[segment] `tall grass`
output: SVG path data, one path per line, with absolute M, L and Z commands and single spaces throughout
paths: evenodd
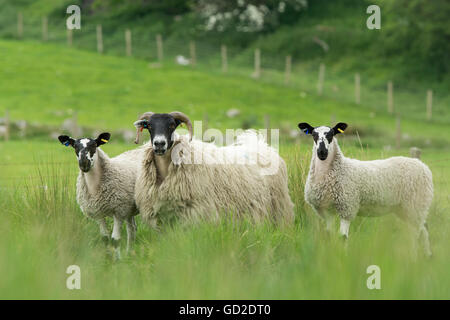
M 40 184 L 47 187 L 33 186 L 26 181 L 18 189 L 0 193 L 3 210 L 0 237 L 0 298 L 139 298 L 162 299 L 183 298 L 226 299 L 230 298 L 283 299 L 321 298 L 330 299 L 359 298 L 449 298 L 450 277 L 448 273 L 450 237 L 447 232 L 450 222 L 444 212 L 450 203 L 443 200 L 448 192 L 448 183 L 440 184 L 446 177 L 437 178 L 439 187 L 438 201 L 433 207 L 429 221 L 434 257 L 428 260 L 412 251 L 409 230 L 393 216 L 370 219 L 358 219 L 352 224 L 348 243 L 342 242 L 337 233 L 326 234 L 321 223 L 304 201 L 303 186 L 309 167 L 310 154 L 301 147 L 282 147 L 281 153 L 288 163 L 289 183 L 292 199 L 296 206 L 296 224 L 283 229 L 269 223 L 256 226 L 245 220 L 235 221 L 224 219 L 218 223 L 203 223 L 191 226 L 172 225 L 163 227 L 158 233 L 139 222 L 136 253 L 118 262 L 113 262 L 100 239 L 97 225 L 83 216 L 75 202 L 75 179 L 64 167 L 44 164 L 37 165 L 36 174 L 41 177 Z M 374 264 L 381 267 L 382 290 L 370 290 L 366 288 L 367 267 Z M 81 290 L 68 290 L 65 285 L 67 276 L 66 267 L 75 264 L 81 267 Z M 353 154 L 362 158 L 370 156 L 366 152 L 351 148 Z

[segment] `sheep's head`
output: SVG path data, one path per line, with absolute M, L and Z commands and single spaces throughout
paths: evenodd
M 190 139 L 192 139 L 192 126 L 191 122 L 187 116 L 180 112 L 163 113 L 159 114 L 157 113 L 147 112 L 142 115 L 134 124 L 137 129 L 137 134 L 135 143 L 139 143 L 139 138 L 140 132 L 144 129 L 148 129 L 150 136 L 153 149 L 156 155 L 164 155 L 173 145 L 173 134 L 175 130 L 181 123 L 185 123 L 189 132 Z
M 317 155 L 320 160 L 326 160 L 330 151 L 331 151 L 332 146 L 331 142 L 336 134 L 343 133 L 347 127 L 347 123 L 338 123 L 335 127 L 331 128 L 326 126 L 313 127 L 307 123 L 299 123 L 298 126 L 304 133 L 308 135 L 312 135 L 317 152 Z
M 94 156 L 96 152 L 98 147 L 108 142 L 110 138 L 110 133 L 101 133 L 97 139 L 86 138 L 76 139 L 76 140 L 66 135 L 60 135 L 58 138 L 60 142 L 64 145 L 68 147 L 70 146 L 74 148 L 78 161 L 80 170 L 84 172 L 89 172 L 94 165 Z

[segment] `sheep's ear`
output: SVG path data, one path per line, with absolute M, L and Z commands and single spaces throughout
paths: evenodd
M 336 125 L 333 129 L 334 133 L 334 135 L 341 133 L 343 133 L 348 126 L 346 123 L 343 123 L 341 122 L 337 124 Z
M 312 133 L 314 129 L 312 126 L 307 123 L 299 123 L 298 125 L 299 129 L 305 133 L 306 134 L 312 134 Z
M 70 137 L 66 135 L 60 135 L 58 138 L 58 139 L 61 143 L 62 144 L 68 147 L 68 146 L 72 146 L 73 147 L 75 143 L 75 140 Z
M 105 133 L 101 133 L 96 140 L 97 147 L 98 146 L 100 146 L 108 142 L 109 142 L 111 134 L 106 132 Z
M 139 120 L 135 122 L 134 121 L 134 126 L 138 129 L 142 129 L 146 128 L 146 130 L 149 126 L 148 125 L 148 120 L 144 119 L 143 120 Z

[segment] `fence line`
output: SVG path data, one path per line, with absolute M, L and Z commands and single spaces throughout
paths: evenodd
M 303 91 L 313 91 L 313 83 L 309 77 L 316 72 L 311 69 L 312 65 L 308 67 L 309 72 L 303 73 L 305 77 L 293 79 L 292 74 L 292 56 L 262 56 L 259 47 L 254 51 L 252 68 L 250 61 L 245 62 L 246 56 L 240 56 L 243 51 L 233 51 L 223 44 L 220 49 L 209 46 L 200 46 L 195 42 L 186 43 L 169 41 L 166 45 L 168 51 L 182 53 L 190 57 L 191 65 L 198 65 L 201 61 L 205 64 L 216 60 L 211 57 L 218 57 L 218 71 L 221 67 L 222 72 L 230 72 L 229 60 L 234 56 L 239 56 L 238 62 L 242 65 L 246 64 L 248 69 L 253 69 L 252 76 L 258 79 L 262 77 L 261 70 L 268 75 L 275 75 L 268 70 L 277 71 L 281 74 L 271 77 L 271 81 L 283 81 L 287 84 L 294 85 L 301 85 Z M 330 86 L 333 90 L 327 95 L 338 100 L 353 101 L 357 104 L 361 104 L 360 72 L 355 74 L 354 92 L 350 95 L 350 90 L 345 91 L 339 86 L 333 83 L 333 74 L 327 72 L 327 81 L 325 85 L 325 64 L 321 63 L 319 69 L 319 78 L 317 84 L 317 93 L 324 96 Z M 156 57 L 159 63 L 164 61 L 162 34 L 156 34 L 156 42 L 151 41 L 150 36 L 142 33 L 133 36 L 133 42 L 141 46 L 146 45 L 145 56 Z M 101 53 L 105 52 L 104 39 L 101 26 L 84 24 L 82 30 L 67 30 L 66 34 L 68 47 L 72 46 L 74 33 L 80 34 L 84 40 L 88 34 L 97 33 L 97 51 Z M 418 112 L 424 108 L 418 104 L 414 103 L 415 112 L 408 112 L 405 116 L 413 118 L 424 117 L 428 120 L 432 119 L 433 100 L 433 93 L 430 88 L 426 93 L 426 113 Z M 394 111 L 393 83 L 389 80 L 387 91 L 387 112 L 392 114 L 401 110 L 397 105 L 402 105 L 399 93 L 398 84 L 396 84 L 396 107 Z M 49 33 L 48 17 L 42 17 L 42 41 L 60 41 L 63 33 Z M 379 108 L 379 101 L 382 92 L 365 91 L 365 105 Z M 136 56 L 135 51 L 132 47 L 132 33 L 130 29 L 125 29 L 125 50 L 120 52 L 122 56 L 124 51 L 127 56 Z M 20 40 L 25 37 L 24 30 L 24 15 L 18 11 L 17 16 L 17 36 Z M 31 24 L 37 22 L 37 18 L 27 23 L 26 38 L 36 37 L 36 27 Z M 118 52 L 124 44 L 116 43 L 112 46 L 108 44 L 108 52 Z M 438 118 L 434 121 L 448 123 L 447 119 Z M 436 107 L 442 111 L 445 101 Z M 370 102 L 370 97 L 380 96 Z M 339 77 L 338 81 L 346 81 Z M 239 69 L 240 74 L 244 72 Z M 410 102 L 407 107 L 411 107 Z M 95 48 L 94 44 L 91 49 Z M 282 73 L 284 70 L 284 78 Z

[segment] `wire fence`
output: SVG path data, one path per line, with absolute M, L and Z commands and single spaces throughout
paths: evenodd
M 127 56 L 147 61 L 154 68 L 170 65 L 183 65 L 220 74 L 251 77 L 258 81 L 295 88 L 299 91 L 299 99 L 309 94 L 315 94 L 367 109 L 369 117 L 374 117 L 378 114 L 390 114 L 394 116 L 439 124 L 450 124 L 448 109 L 450 98 L 443 92 L 426 87 L 413 90 L 409 83 L 396 83 L 387 78 L 371 79 L 365 74 L 365 70 L 359 70 L 353 74 L 339 72 L 335 66 L 326 64 L 320 61 L 307 62 L 288 54 L 273 55 L 256 48 L 238 48 L 187 39 L 182 41 L 178 39 L 166 38 L 164 34 L 146 32 L 141 29 L 134 30 L 125 27 L 119 30 L 88 22 L 83 22 L 80 30 L 67 30 L 63 20 L 53 21 L 47 18 L 26 17 L 19 12 L 16 17 L 10 16 L 8 21 L 2 23 L 3 29 L 0 34 L 4 38 L 39 41 L 97 52 L 104 55 Z M 302 41 L 320 41 L 316 36 Z M 354 29 L 347 32 L 354 33 Z

